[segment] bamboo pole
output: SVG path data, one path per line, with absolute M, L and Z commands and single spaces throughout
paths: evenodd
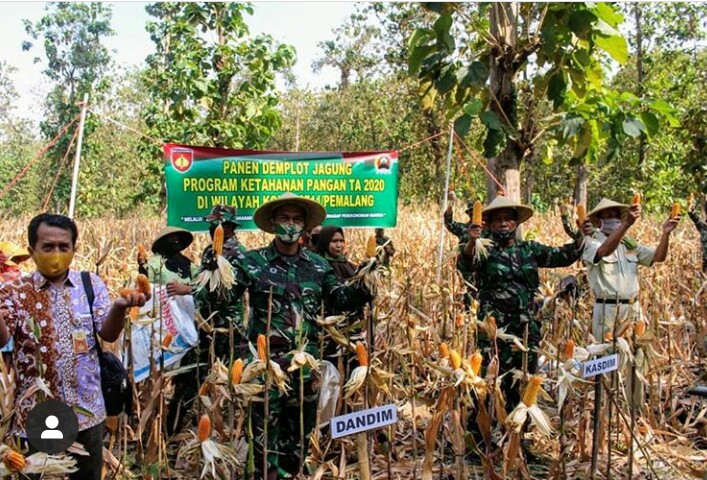
M 445 184 L 442 201 L 442 224 L 440 229 L 437 265 L 436 280 L 437 284 L 441 283 L 443 252 L 444 231 L 445 232 L 443 216 L 447 208 L 447 196 L 449 191 L 449 187 L 451 171 L 451 161 L 453 145 L 453 140 L 454 130 L 453 126 L 450 126 L 450 134 L 447 158 L 446 168 Z

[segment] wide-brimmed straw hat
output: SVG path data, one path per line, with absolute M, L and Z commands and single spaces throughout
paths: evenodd
M 598 220 L 598 214 L 603 211 L 608 209 L 612 209 L 616 208 L 619 209 L 622 215 L 630 209 L 630 205 L 622 204 L 606 198 L 602 198 L 599 203 L 595 206 L 593 210 L 588 213 L 588 217 L 594 221 Z
M 494 211 L 504 209 L 513 209 L 517 214 L 517 223 L 520 224 L 531 218 L 534 212 L 532 208 L 518 203 L 504 196 L 498 195 L 494 200 L 483 209 L 482 216 L 487 223 L 489 215 Z
M 30 254 L 26 248 L 20 247 L 12 242 L 6 241 L 0 241 L 0 251 L 8 258 L 4 265 L 12 266 L 16 267 L 20 263 L 24 262 L 30 258 Z
M 274 226 L 271 220 L 274 212 L 277 208 L 287 205 L 295 205 L 304 209 L 306 216 L 304 229 L 308 231 L 323 222 L 326 217 L 326 211 L 324 207 L 315 201 L 288 192 L 275 199 L 267 202 L 260 206 L 255 212 L 253 218 L 256 225 L 262 230 L 268 233 L 274 233 Z
M 188 247 L 193 241 L 193 234 L 190 232 L 184 229 L 176 227 L 165 227 L 157 236 L 152 245 L 152 249 L 153 253 L 157 253 L 162 250 L 165 245 L 167 237 L 172 234 L 177 234 L 180 241 L 180 251 Z

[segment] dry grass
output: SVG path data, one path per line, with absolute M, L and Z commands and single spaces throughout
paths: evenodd
M 383 371 L 394 373 L 384 390 L 371 387 L 369 399 L 372 404 L 398 403 L 400 420 L 395 427 L 368 437 L 372 478 L 473 478 L 483 470 L 463 461 L 462 455 L 469 452 L 462 427 L 474 404 L 486 395 L 493 396 L 493 377 L 476 384 L 465 375 L 462 383 L 454 387 L 456 376 L 438 355 L 438 345 L 444 341 L 466 358 L 473 353 L 475 322 L 463 315 L 460 293 L 464 291 L 454 266 L 456 239 L 445 234 L 443 280 L 437 285 L 435 278 L 440 221 L 436 206 L 400 207 L 398 228 L 388 230 L 398 251 L 389 277 L 382 279 L 374 315 L 376 320 L 375 345 L 371 362 Z M 707 451 L 704 439 L 707 432 L 707 404 L 685 394 L 686 387 L 705 381 L 705 358 L 700 359 L 698 344 L 705 335 L 706 295 L 700 303 L 694 298 L 701 284 L 698 268 L 701 262 L 697 234 L 686 218 L 674 234 L 668 262 L 641 271 L 641 303 L 649 321 L 649 343 L 662 358 L 651 364 L 647 377 L 649 397 L 645 415 L 638 418 L 634 432 L 644 449 L 635 448 L 634 478 L 699 478 L 707 464 Z M 525 470 L 514 449 L 518 440 L 491 411 L 490 429 L 505 435 L 501 443 L 506 451 L 492 452 L 497 478 L 515 478 L 524 474 L 538 478 L 587 478 L 591 441 L 590 421 L 593 387 L 579 384 L 568 394 L 562 422 L 565 436 L 558 435 L 562 417 L 555 405 L 557 368 L 548 370 L 544 385 L 550 396 L 539 405 L 549 415 L 554 434 L 545 438 L 533 427 L 534 449 L 549 455 L 548 470 Z M 160 385 L 168 394 L 170 382 L 158 375 L 139 385 L 141 402 L 139 417 L 126 426 L 121 420 L 110 446 L 113 454 L 108 470 L 119 479 L 132 476 L 122 467 L 126 465 L 136 477 L 197 476 L 202 468 L 183 461 L 175 468 L 174 452 L 180 447 L 189 448 L 195 435 L 186 433 L 168 445 L 153 420 L 162 411 Z M 160 218 L 121 220 L 106 218 L 79 222 L 81 239 L 74 268 L 99 271 L 113 293 L 135 279 L 137 244 L 149 245 L 164 221 Z M 325 428 L 310 451 L 310 460 L 319 478 L 360 478 L 356 460 L 357 442 L 353 437 L 331 442 Z M 571 333 L 579 346 L 586 346 L 586 331 L 591 319 L 591 300 L 588 295 L 581 299 L 577 313 L 578 327 L 572 332 L 558 325 L 568 325 L 573 312 L 561 303 L 554 312 L 555 326 L 546 330 L 547 346 L 559 347 Z M 244 403 L 235 410 L 225 401 L 222 411 L 225 418 L 214 418 L 217 442 L 242 451 Z M 628 429 L 614 411 L 611 460 L 613 478 L 626 476 Z M 557 215 L 533 217 L 526 230 L 544 244 L 561 244 L 567 240 Z M 658 220 L 642 219 L 630 232 L 645 244 L 656 245 L 660 232 Z M 27 219 L 2 220 L 2 239 L 24 244 Z M 352 260 L 363 260 L 367 238 L 373 230 L 351 230 L 347 232 Z M 579 271 L 577 265 L 567 269 L 542 271 L 543 291 L 549 296 L 562 275 Z M 269 242 L 269 235 L 243 231 L 238 238 L 249 248 Z M 189 252 L 195 259 L 208 242 L 208 235 L 199 235 Z M 223 400 L 223 392 L 234 392 L 227 386 L 210 392 L 213 404 Z M 361 408 L 364 396 L 357 394 L 350 399 L 351 408 Z M 607 448 L 599 456 L 600 472 L 606 473 Z M 629 416 L 624 402 L 618 397 L 623 415 Z

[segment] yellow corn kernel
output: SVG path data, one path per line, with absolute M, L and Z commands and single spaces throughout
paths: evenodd
M 632 205 L 640 205 L 641 203 L 642 197 L 641 199 L 641 194 L 637 192 L 637 193 L 634 194 L 632 200 Z
M 212 247 L 216 255 L 222 255 L 223 251 L 224 239 L 224 231 L 223 227 L 220 223 L 216 228 L 213 236 Z
M 479 376 L 481 369 L 483 357 L 478 351 L 471 355 L 469 361 L 471 369 L 475 375 Z
M 635 323 L 635 328 L 634 326 L 635 331 L 635 335 L 639 337 L 645 334 L 646 327 L 646 323 L 644 320 L 640 320 Z
M 19 452 L 12 450 L 3 454 L 2 460 L 7 469 L 13 472 L 18 472 L 24 469 L 26 465 L 26 460 L 24 456 Z
M 267 362 L 267 340 L 264 334 L 259 334 L 257 338 L 257 351 L 259 359 L 263 362 Z
M 449 350 L 448 346 L 446 342 L 442 342 L 439 347 L 440 360 L 441 359 L 448 358 L 449 356 Z
M 564 358 L 566 359 L 573 358 L 574 354 L 575 347 L 575 343 L 574 340 L 570 339 L 566 342 L 564 349 Z
M 681 207 L 679 203 L 675 202 L 676 203 L 673 203 L 671 214 L 671 218 L 675 218 L 679 216 L 680 215 Z
M 576 205 L 577 220 L 580 225 L 583 224 L 586 218 L 586 209 L 585 205 L 581 204 Z
M 371 235 L 373 236 L 369 236 L 367 241 L 366 248 L 366 256 L 370 258 L 374 257 L 376 256 L 376 252 L 377 244 L 375 236 Z
M 454 369 L 457 369 L 461 367 L 461 356 L 455 349 L 451 349 L 449 353 L 450 361 L 451 364 Z
M 163 338 L 162 341 L 162 345 L 165 349 L 166 348 L 170 346 L 173 339 L 173 335 L 172 334 L 168 332 Z
M 536 403 L 538 394 L 542 385 L 543 381 L 542 377 L 537 375 L 531 377 L 523 392 L 522 401 L 526 406 L 530 407 Z
M 148 277 L 143 274 L 139 274 L 137 278 L 136 284 L 136 288 L 138 292 L 148 295 L 151 293 L 151 288 L 150 283 Z
M 203 414 L 200 419 L 198 424 L 197 433 L 198 438 L 200 442 L 207 440 L 211 435 L 211 422 L 209 417 L 207 414 Z
M 362 366 L 369 366 L 369 356 L 365 346 L 361 342 L 357 342 L 356 347 L 356 353 L 359 365 Z
M 483 205 L 481 201 L 477 200 L 473 204 L 472 223 L 474 225 L 479 225 L 479 227 L 482 223 L 482 217 Z
M 243 368 L 243 362 L 241 358 L 237 358 L 234 363 L 231 370 L 231 380 L 234 385 L 240 384 L 242 376 Z

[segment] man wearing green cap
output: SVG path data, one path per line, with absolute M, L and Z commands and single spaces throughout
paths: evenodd
M 235 270 L 236 283 L 232 291 L 232 299 L 238 299 L 248 290 L 250 311 L 246 337 L 254 346 L 260 333 L 266 335 L 269 343 L 269 359 L 279 364 L 285 372 L 290 366 L 294 352 L 303 350 L 319 361 L 322 330 L 317 321 L 324 303 L 340 311 L 354 311 L 372 299 L 366 286 L 347 286 L 339 282 L 333 269 L 322 257 L 301 247 L 298 241 L 303 232 L 321 224 L 327 215 L 324 207 L 313 201 L 290 193 L 286 193 L 260 206 L 254 215 L 255 224 L 265 232 L 275 234 L 275 238 L 268 246 L 243 253 L 235 251 L 228 257 Z M 256 472 L 255 478 L 275 479 L 295 477 L 304 458 L 300 458 L 300 451 L 306 452 L 308 447 L 300 445 L 300 401 L 303 405 L 303 428 L 307 442 L 315 425 L 318 395 L 315 373 L 305 366 L 302 372 L 304 376 L 304 398 L 299 398 L 299 368 L 289 375 L 290 393 L 286 394 L 274 389 L 268 391 L 269 416 L 265 419 L 263 402 L 253 404 L 253 424 L 256 453 L 256 470 L 262 465 L 262 447 L 265 442 L 263 425 L 267 422 L 268 473 Z
M 669 218 L 662 225 L 663 232 L 657 248 L 652 248 L 641 244 L 625 235 L 629 228 L 640 218 L 641 210 L 640 204 L 630 206 L 604 198 L 599 203 L 588 215 L 587 221 L 600 229 L 591 237 L 586 237 L 582 258 L 587 268 L 588 281 L 595 298 L 592 321 L 592 332 L 597 341 L 601 342 L 615 335 L 615 331 L 631 322 L 635 322 L 642 319 L 642 313 L 638 299 L 639 289 L 638 266 L 650 266 L 665 260 L 668 252 L 670 233 L 676 228 L 679 218 Z M 632 375 L 626 376 L 626 394 L 634 406 L 639 407 L 643 404 L 643 382 L 636 382 L 635 388 L 631 387 Z M 639 349 L 635 358 L 638 371 L 643 371 L 645 367 L 643 352 Z
M 469 225 L 469 241 L 464 246 L 457 259 L 457 268 L 464 274 L 476 273 L 479 305 L 478 318 L 483 321 L 490 316 L 495 317 L 498 328 L 506 328 L 506 332 L 522 339 L 527 335 L 527 347 L 529 351 L 525 353 L 513 348 L 511 344 L 499 340 L 499 374 L 515 370 L 522 371 L 525 362 L 528 374 L 537 370 L 537 347 L 541 338 L 541 326 L 536 314 L 533 300 L 540 286 L 538 268 L 567 267 L 580 258 L 582 239 L 578 238 L 575 242 L 559 247 L 551 247 L 532 241 L 521 241 L 516 238 L 517 226 L 528 220 L 534 214 L 532 209 L 499 195 L 483 209 L 483 222 L 489 230 L 489 238 L 493 243 L 482 248 L 481 225 Z M 513 375 L 505 375 L 502 386 L 509 408 L 514 408 L 520 400 L 520 385 L 514 385 Z M 492 344 L 484 333 L 480 331 L 478 346 L 485 351 L 485 358 L 493 358 Z

